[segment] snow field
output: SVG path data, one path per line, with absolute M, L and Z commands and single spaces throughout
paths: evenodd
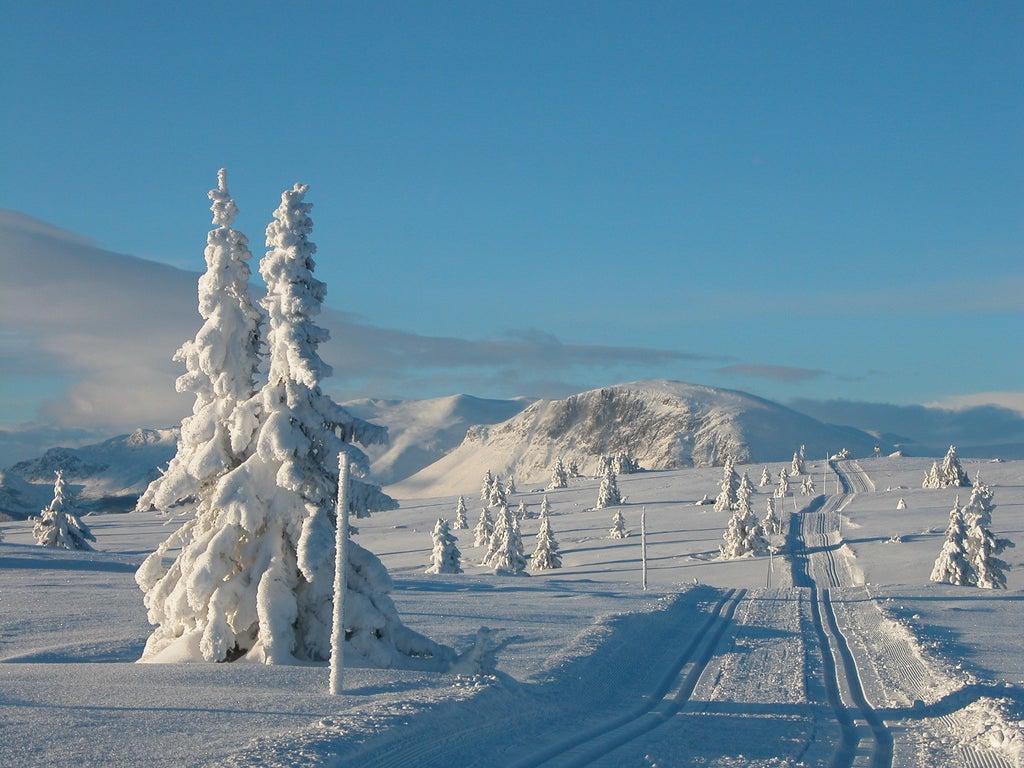
M 65 552 L 34 547 L 29 523 L 5 524 L 0 551 L 0 712 L 4 725 L 0 764 L 17 766 L 182 765 L 268 766 L 659 765 L 791 766 L 831 764 L 839 732 L 822 680 L 822 650 L 813 633 L 809 589 L 793 588 L 789 562 L 776 557 L 769 591 L 767 558 L 715 560 L 728 515 L 692 503 L 717 489 L 718 468 L 620 475 L 628 539 L 607 539 L 613 509 L 594 510 L 598 480 L 575 480 L 564 490 L 548 492 L 563 569 L 501 578 L 476 565 L 483 548 L 472 547 L 471 531 L 457 531 L 465 574 L 424 575 L 432 548 L 431 531 L 438 517 L 453 519 L 456 497 L 403 501 L 403 508 L 358 521 L 358 542 L 382 558 L 395 582 L 394 600 L 405 624 L 462 651 L 485 625 L 499 647 L 496 673 L 478 678 L 387 670 L 346 669 L 344 696 L 327 696 L 327 666 L 279 667 L 243 664 L 135 665 L 150 629 L 132 571 L 170 530 L 152 514 L 89 516 L 99 552 Z M 842 509 L 844 546 L 833 551 L 840 565 L 851 555 L 868 586 L 831 587 L 831 603 L 855 660 L 866 698 L 887 723 L 895 741 L 893 765 L 1008 766 L 1019 760 L 1021 589 L 1024 579 L 1023 548 L 1009 550 L 1009 591 L 994 592 L 931 584 L 926 579 L 940 547 L 952 493 L 916 490 L 930 460 L 874 459 L 859 462 L 877 489 L 854 494 Z M 1023 542 L 1024 463 L 979 465 L 996 494 L 993 530 Z M 650 591 L 640 590 L 639 511 L 647 511 Z M 714 624 L 714 611 L 730 589 L 745 590 L 728 623 Z M 513 496 L 537 515 L 542 495 L 530 489 Z M 627 740 L 622 728 L 658 716 L 660 723 Z M 533 517 L 522 524 L 527 551 L 540 522 Z M 606 755 L 585 757 L 600 737 L 612 739 Z M 674 697 L 695 669 L 692 691 L 678 702 Z M 469 518 L 478 515 L 480 501 L 466 489 Z M 760 513 L 769 488 L 758 488 L 753 507 Z M 821 489 L 821 462 L 807 464 Z M 895 511 L 899 496 L 906 497 L 907 510 Z M 49 738 L 60 723 L 67 737 Z M 760 465 L 740 468 L 759 476 Z M 899 532 L 904 543 L 885 543 Z

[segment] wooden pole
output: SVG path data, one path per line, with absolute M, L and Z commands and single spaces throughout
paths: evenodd
M 648 588 L 647 569 L 647 543 L 645 517 L 645 505 L 641 513 L 641 545 L 642 567 L 642 588 L 645 592 Z
M 330 673 L 330 693 L 335 696 L 342 692 L 344 664 L 344 599 L 346 591 L 348 522 L 349 460 L 346 453 L 342 452 L 339 457 L 339 479 L 336 512 L 336 561 L 335 566 L 333 620 L 331 642 Z

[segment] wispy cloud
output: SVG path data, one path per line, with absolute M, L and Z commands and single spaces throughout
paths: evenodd
M 760 378 L 783 383 L 796 383 L 816 379 L 828 375 L 827 371 L 816 369 L 776 365 L 749 363 L 739 363 L 714 369 L 717 373 L 729 376 Z

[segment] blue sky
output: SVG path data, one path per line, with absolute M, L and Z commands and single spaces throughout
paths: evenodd
M 447 376 L 376 378 L 382 396 L 422 397 L 462 390 L 481 396 L 553 395 L 634 378 L 660 376 L 745 390 L 781 401 L 804 398 L 920 403 L 990 392 L 1022 392 L 1024 314 L 1024 5 L 1019 3 L 453 2 L 395 3 L 37 3 L 7 3 L 0 59 L 0 206 L 44 220 L 109 249 L 199 272 L 210 218 L 206 193 L 224 166 L 241 213 L 236 223 L 261 255 L 264 229 L 282 190 L 299 180 L 310 185 L 320 278 L 328 284 L 328 304 L 371 327 L 483 343 L 534 344 L 555 350 L 552 370 L 516 371 L 517 360 Z M 367 379 L 331 360 L 342 392 L 364 394 Z M 557 369 L 558 345 L 591 350 L 585 364 Z

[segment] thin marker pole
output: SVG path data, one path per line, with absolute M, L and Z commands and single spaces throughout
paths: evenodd
M 336 513 L 336 559 L 335 566 L 333 620 L 331 640 L 330 675 L 330 694 L 335 695 L 341 694 L 344 666 L 344 599 L 347 588 L 347 562 L 346 557 L 348 529 L 349 458 L 346 453 L 342 452 L 339 457 L 339 477 Z
M 642 588 L 645 592 L 648 588 L 647 569 L 647 543 L 645 517 L 645 505 L 641 513 L 641 545 L 642 567 Z

